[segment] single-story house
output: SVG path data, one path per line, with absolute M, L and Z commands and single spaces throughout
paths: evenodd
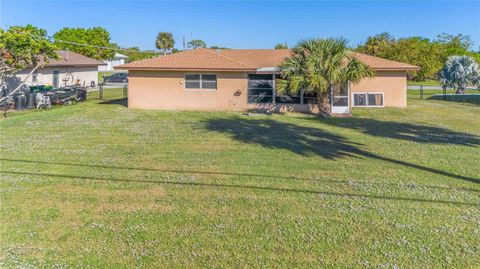
M 217 50 L 201 48 L 156 58 L 137 61 L 116 67 L 118 69 L 129 70 L 129 86 L 128 107 L 142 109 L 181 110 L 265 110 L 282 112 L 289 111 L 319 113 L 315 96 L 303 94 L 296 96 L 279 95 L 275 89 L 275 81 L 279 76 L 280 70 L 279 66 L 285 58 L 291 56 L 291 51 L 286 49 L 270 50 L 241 50 L 233 49 Z M 407 103 L 407 70 L 418 70 L 418 67 L 403 63 L 388 60 L 359 53 L 355 53 L 355 57 L 373 69 L 376 73 L 375 77 L 362 79 L 359 83 L 347 85 L 334 90 L 332 109 L 332 114 L 349 114 L 352 106 L 361 107 L 405 107 Z
M 99 71 L 113 71 L 115 67 L 121 65 L 125 64 L 126 59 L 128 59 L 128 56 L 119 53 L 115 53 L 115 54 L 112 59 L 111 59 L 104 61 L 105 65 L 99 66 Z
M 27 79 L 26 84 L 29 85 L 51 85 L 56 88 L 68 85 L 78 84 L 87 86 L 98 85 L 98 67 L 105 64 L 104 63 L 71 51 L 58 50 L 59 59 L 51 59 L 47 64 L 40 68 L 37 68 L 31 76 Z M 16 77 L 22 81 L 26 78 L 33 68 L 29 67 L 16 73 Z

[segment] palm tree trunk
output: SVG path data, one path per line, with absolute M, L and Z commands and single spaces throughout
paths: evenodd
M 321 116 L 325 117 L 329 117 L 331 114 L 331 106 L 328 92 L 322 92 L 321 94 L 317 95 L 317 101 L 319 108 Z

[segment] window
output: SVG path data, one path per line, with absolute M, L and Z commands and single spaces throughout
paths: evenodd
M 272 74 L 250 74 L 248 77 L 248 103 L 268 103 L 291 104 L 301 104 L 301 94 L 293 95 L 287 92 L 280 95 L 274 91 L 274 83 Z M 280 75 L 276 75 L 276 79 L 280 78 Z
M 250 74 L 248 84 L 248 103 L 273 103 L 273 80 L 271 74 L 263 75 L 265 74 Z
M 217 87 L 217 79 L 215 74 L 186 74 L 185 77 L 185 88 L 188 89 L 216 89 Z
M 383 101 L 384 97 L 383 93 L 355 93 L 354 92 L 353 97 L 354 106 L 359 107 L 382 107 L 384 106 Z
M 341 107 L 347 107 L 348 105 L 348 84 L 345 84 L 340 87 L 334 87 L 333 92 L 333 101 L 332 106 Z

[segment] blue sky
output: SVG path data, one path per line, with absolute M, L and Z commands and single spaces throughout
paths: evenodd
M 285 42 L 292 46 L 301 38 L 320 37 L 346 37 L 353 46 L 365 40 L 368 36 L 387 31 L 397 37 L 401 37 L 417 35 L 432 38 L 443 32 L 469 34 L 475 43 L 474 49 L 478 51 L 480 44 L 480 2 L 476 1 L 463 2 L 457 1 L 339 1 L 335 2 L 319 1 L 208 1 L 92 1 L 48 1 L 0 0 L 0 23 L 2 27 L 16 25 L 32 24 L 45 29 L 51 34 L 63 27 L 80 27 L 103 26 L 110 32 L 113 41 L 122 46 L 137 46 L 143 49 L 153 49 L 156 35 L 159 31 L 168 31 L 174 34 L 177 48 L 182 48 L 182 37 L 203 39 L 209 46 L 214 45 L 235 48 L 272 48 L 276 43 Z

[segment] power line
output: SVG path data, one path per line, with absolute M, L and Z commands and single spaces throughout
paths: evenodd
M 53 38 L 54 41 L 64 43 L 82 46 L 98 48 L 103 49 L 111 50 L 116 51 L 120 51 L 146 53 L 155 53 L 156 55 L 156 52 L 152 51 L 129 50 L 129 49 L 116 48 L 101 46 L 92 45 L 88 44 L 81 43 L 69 41 L 66 41 L 58 39 Z
M 70 41 L 61 40 L 51 36 L 42 36 L 29 33 L 17 32 L 18 33 L 33 36 L 31 37 L 43 38 L 47 40 L 52 43 L 57 42 L 65 43 L 69 44 L 96 48 L 109 50 L 118 51 L 122 51 L 140 53 L 152 53 L 156 54 L 156 52 L 154 51 L 148 51 L 132 50 L 119 48 L 115 48 L 103 46 L 99 46 L 88 44 L 81 43 Z

